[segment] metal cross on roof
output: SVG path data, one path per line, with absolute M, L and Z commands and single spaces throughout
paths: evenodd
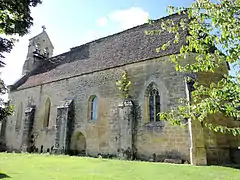
M 46 29 L 45 25 L 42 26 L 43 31 L 47 30 Z

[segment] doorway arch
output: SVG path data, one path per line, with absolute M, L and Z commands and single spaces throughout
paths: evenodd
M 72 155 L 86 155 L 86 139 L 84 135 L 81 131 L 76 131 L 78 132 L 74 133 L 71 139 L 71 144 L 70 148 L 72 153 Z

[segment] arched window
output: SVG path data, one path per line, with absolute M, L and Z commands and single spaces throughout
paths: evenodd
M 51 106 L 51 102 L 49 98 L 48 97 L 45 103 L 45 109 L 44 116 L 43 127 L 48 127 L 49 125 L 50 112 Z
M 22 101 L 18 107 L 17 113 L 16 124 L 15 128 L 16 132 L 19 132 L 21 128 L 22 118 L 23 112 L 23 108 Z
M 98 114 L 98 101 L 97 96 L 91 96 L 89 99 L 89 116 L 90 120 L 97 120 Z
M 160 94 L 155 83 L 150 83 L 148 87 L 145 94 L 145 105 L 146 113 L 145 118 L 149 121 L 151 122 L 160 121 L 159 115 L 157 114 L 161 111 L 161 107 Z

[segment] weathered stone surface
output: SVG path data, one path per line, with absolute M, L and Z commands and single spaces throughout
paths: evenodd
M 118 107 L 119 116 L 118 120 L 119 124 L 119 139 L 118 156 L 122 159 L 132 159 L 133 157 L 133 126 L 134 116 L 133 112 L 134 110 L 133 103 L 129 100 L 125 100 L 119 104 Z
M 30 141 L 32 135 L 33 129 L 34 118 L 35 112 L 35 106 L 33 105 L 28 105 L 25 110 L 24 124 L 23 131 L 23 137 L 22 141 L 21 150 L 25 151 L 29 151 L 30 145 L 31 144 Z
M 72 131 L 73 127 L 72 128 L 73 118 L 71 111 L 73 111 L 73 107 L 72 103 L 73 103 L 72 99 L 67 99 L 62 102 L 60 106 L 57 107 L 56 129 L 55 141 L 55 145 L 54 148 L 57 153 L 59 152 L 64 153 L 68 153 L 70 148 L 70 144 Z
M 36 143 L 37 148 L 40 149 L 43 144 L 43 152 L 55 145 L 56 128 L 57 108 L 64 97 L 74 99 L 74 128 L 72 134 L 79 132 L 83 133 L 86 139 L 86 154 L 96 156 L 99 154 L 113 154 L 117 155 L 119 139 L 118 106 L 121 101 L 118 90 L 115 85 L 116 80 L 120 78 L 123 70 L 127 70 L 132 83 L 132 87 L 130 93 L 136 105 L 135 111 L 134 128 L 134 147 L 137 154 L 137 158 L 142 159 L 149 159 L 154 152 L 158 156 L 163 155 L 172 150 L 178 151 L 184 160 L 189 158 L 188 130 L 180 127 L 175 127 L 165 122 L 160 127 L 158 122 L 154 123 L 146 123 L 144 116 L 144 95 L 148 84 L 153 81 L 158 85 L 159 90 L 162 94 L 161 98 L 162 110 L 165 111 L 176 104 L 179 98 L 185 96 L 184 82 L 181 74 L 177 73 L 170 73 L 174 71 L 174 66 L 169 63 L 169 57 L 164 57 L 156 59 L 149 60 L 99 72 L 96 72 L 91 74 L 72 78 L 26 89 L 13 92 L 9 95 L 13 103 L 22 101 L 24 109 L 27 104 L 27 100 L 21 97 L 31 97 L 34 101 L 36 105 L 36 110 L 34 124 L 34 131 L 39 133 Z M 9 118 L 7 127 L 8 137 L 7 143 L 9 147 L 19 148 L 18 141 L 21 141 L 21 135 L 16 136 L 13 128 L 17 118 L 13 116 Z M 98 98 L 98 119 L 95 121 L 88 120 L 88 100 L 91 95 L 96 95 Z M 51 104 L 50 120 L 48 128 L 43 128 L 44 107 L 45 101 L 50 96 Z

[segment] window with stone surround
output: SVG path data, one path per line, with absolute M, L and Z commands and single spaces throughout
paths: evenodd
M 20 131 L 21 127 L 23 112 L 23 106 L 22 102 L 21 102 L 18 107 L 16 121 L 15 131 L 18 132 Z
M 44 116 L 43 127 L 45 128 L 49 126 L 50 116 L 51 103 L 50 98 L 47 98 L 46 102 L 45 100 L 45 109 Z
M 97 120 L 98 116 L 98 100 L 97 96 L 93 95 L 91 97 L 90 95 L 89 101 L 89 105 L 88 107 L 89 111 L 88 109 L 89 114 L 88 116 L 89 118 L 87 119 L 92 120 Z
M 160 93 L 158 89 L 156 84 L 153 82 L 148 85 L 148 86 L 145 93 L 145 112 L 144 114 L 145 122 L 153 122 L 160 121 L 160 119 L 158 113 L 161 112 L 161 104 Z

